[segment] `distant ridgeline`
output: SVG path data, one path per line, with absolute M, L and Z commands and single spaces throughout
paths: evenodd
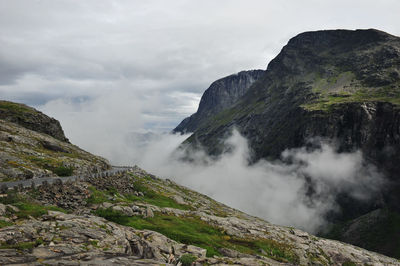
M 197 113 L 184 120 L 175 128 L 174 132 L 194 132 L 181 147 L 203 147 L 210 155 L 220 155 L 224 150 L 224 140 L 235 127 L 248 140 L 253 152 L 253 163 L 261 158 L 278 159 L 284 150 L 304 146 L 310 138 L 319 137 L 335 141 L 338 145 L 338 152 L 361 150 L 367 162 L 373 163 L 390 181 L 391 185 L 370 202 L 358 202 L 349 195 L 342 195 L 337 201 L 343 209 L 341 215 L 331 219 L 344 223 L 378 209 L 386 210 L 375 213 L 385 214 L 385 219 L 367 219 L 374 228 L 379 228 L 382 241 L 373 243 L 373 237 L 366 239 L 348 239 L 352 236 L 343 237 L 342 233 L 348 231 L 337 229 L 334 237 L 394 256 L 400 257 L 400 223 L 398 217 L 400 208 L 400 38 L 375 29 L 366 30 L 328 30 L 302 33 L 290 39 L 280 52 L 268 65 L 266 71 L 241 72 L 214 82 L 202 97 Z M 391 224 L 386 231 L 382 229 L 387 223 Z

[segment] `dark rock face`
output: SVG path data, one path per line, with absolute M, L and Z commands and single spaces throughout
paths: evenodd
M 0 101 L 0 119 L 1 119 L 18 124 L 28 129 L 47 134 L 57 139 L 62 141 L 69 142 L 65 136 L 62 128 L 60 124 L 56 119 L 48 117 L 48 116 L 28 106 L 21 104 L 5 101 Z
M 369 158 L 385 164 L 385 169 L 396 167 L 388 162 L 382 162 L 388 157 L 380 158 L 386 154 L 398 154 L 400 143 L 399 112 L 397 107 L 400 102 L 400 80 L 395 73 L 400 73 L 400 38 L 375 30 L 335 30 L 302 33 L 290 40 L 277 57 L 270 62 L 264 75 L 232 106 L 205 120 L 185 143 L 195 145 L 198 141 L 211 154 L 220 154 L 223 150 L 221 141 L 235 126 L 248 139 L 254 152 L 254 161 L 263 158 L 278 158 L 283 150 L 304 145 L 308 138 L 316 136 L 338 139 L 342 150 L 362 149 Z
M 399 257 L 400 253 L 400 243 L 399 230 L 400 216 L 398 213 L 385 209 L 378 209 L 350 221 L 343 224 L 339 224 L 333 227 L 329 234 L 325 235 L 324 237 L 335 239 L 370 250 L 372 250 L 394 257 Z
M 201 99 L 198 110 L 196 113 L 184 119 L 173 131 L 182 133 L 195 131 L 204 120 L 230 107 L 236 103 L 238 99 L 244 95 L 253 83 L 257 81 L 266 72 L 262 70 L 252 70 L 250 71 L 243 71 L 220 79 L 212 83 L 210 87 L 206 90 Z
M 190 147 L 202 146 L 210 155 L 220 155 L 226 148 L 223 141 L 234 127 L 247 138 L 253 151 L 251 160 L 255 162 L 261 158 L 277 159 L 285 149 L 296 148 L 306 145 L 308 138 L 321 137 L 337 142 L 339 152 L 361 150 L 367 162 L 372 162 L 389 180 L 390 185 L 382 191 L 379 199 L 384 199 L 379 204 L 354 202 L 350 197 L 338 200 L 344 214 L 342 219 L 352 219 L 378 208 L 388 208 L 392 211 L 400 212 L 400 126 L 400 38 L 372 29 L 355 31 L 343 30 L 319 31 L 302 33 L 291 39 L 275 59 L 270 62 L 264 75 L 232 106 L 205 120 L 183 144 Z

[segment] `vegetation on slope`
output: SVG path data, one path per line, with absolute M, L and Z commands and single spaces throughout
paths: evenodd
M 128 217 L 117 211 L 109 209 L 99 209 L 94 213 L 109 220 L 120 224 L 133 227 L 137 229 L 147 229 L 159 232 L 176 241 L 186 244 L 198 246 L 206 249 L 209 257 L 216 255 L 221 257 L 221 253 L 217 250 L 221 248 L 228 248 L 239 251 L 241 253 L 266 255 L 271 258 L 279 261 L 297 263 L 298 259 L 291 246 L 268 239 L 248 239 L 229 236 L 221 228 L 215 227 L 203 221 L 199 217 L 193 216 L 178 217 L 171 215 L 156 213 L 154 217 L 146 218 L 138 216 Z
M 377 210 L 353 220 L 348 221 L 336 224 L 332 227 L 328 233 L 323 234 L 323 236 L 329 238 L 347 242 L 361 247 L 370 250 L 376 251 L 400 259 L 400 215 L 398 212 L 388 209 L 380 209 L 382 210 Z

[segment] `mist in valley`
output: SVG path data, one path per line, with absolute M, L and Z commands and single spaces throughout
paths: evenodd
M 383 177 L 374 166 L 366 164 L 360 151 L 348 153 L 337 153 L 335 145 L 323 140 L 313 140 L 315 149 L 303 148 L 287 150 L 283 152 L 280 160 L 274 161 L 261 160 L 253 164 L 249 164 L 249 159 L 252 152 L 246 139 L 235 130 L 225 142 L 233 149 L 217 158 L 208 156 L 203 150 L 190 151 L 190 161 L 181 159 L 189 154 L 178 146 L 190 135 L 169 134 L 140 129 L 143 125 L 143 104 L 153 104 L 133 100 L 129 98 L 118 98 L 115 94 L 107 97 L 99 97 L 90 105 L 54 100 L 41 108 L 60 117 L 67 134 L 72 142 L 96 154 L 102 155 L 116 165 L 137 165 L 149 172 L 163 178 L 167 178 L 211 197 L 218 201 L 275 224 L 291 226 L 315 233 L 327 225 L 326 214 L 340 211 L 335 201 L 337 195 L 344 192 L 359 200 L 367 200 L 374 196 L 384 184 Z M 111 116 L 116 113 L 125 113 L 116 120 Z M 310 195 L 310 184 L 313 189 Z
M 231 152 L 225 153 L 218 158 L 207 156 L 205 152 L 201 150 L 190 153 L 190 161 L 181 159 L 188 155 L 183 149 L 177 149 L 181 142 L 188 136 L 165 134 L 160 136 L 139 149 L 138 164 L 145 169 L 161 177 L 168 178 L 209 196 L 223 203 L 248 213 L 265 219 L 272 223 L 300 228 L 313 233 L 323 229 L 328 223 L 325 217 L 330 212 L 340 212 L 339 208 L 335 201 L 335 197 L 340 193 L 346 193 L 357 200 L 368 200 L 377 193 L 384 183 L 383 177 L 373 165 L 366 164 L 360 151 L 349 153 L 337 153 L 335 145 L 319 140 L 312 140 L 317 148 L 311 149 L 303 148 L 287 150 L 283 152 L 280 160 L 272 161 L 261 160 L 250 166 L 249 161 L 251 151 L 246 139 L 235 130 L 225 142 L 232 147 Z M 308 191 L 312 184 L 313 192 Z

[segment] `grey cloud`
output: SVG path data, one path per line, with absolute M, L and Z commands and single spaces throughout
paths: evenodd
M 400 2 L 394 0 L 318 1 L 214 0 L 193 1 L 179 0 L 118 0 L 58 1 L 0 0 L 0 97 L 30 104 L 60 120 L 67 135 L 72 142 L 90 151 L 104 156 L 116 163 L 137 163 L 156 173 L 175 175 L 177 179 L 232 205 L 263 216 L 277 223 L 298 224 L 313 229 L 324 222 L 321 215 L 324 208 L 334 208 L 331 199 L 316 202 L 314 207 L 307 206 L 300 198 L 303 181 L 294 171 L 301 163 L 288 167 L 281 163 L 262 162 L 249 168 L 244 163 L 247 152 L 245 142 L 239 136 L 234 141 L 236 146 L 242 149 L 214 163 L 203 154 L 197 155 L 204 160 L 209 160 L 213 167 L 189 166 L 173 162 L 165 166 L 165 157 L 186 137 L 164 135 L 162 145 L 156 141 L 150 144 L 148 152 L 127 145 L 130 133 L 148 130 L 168 131 L 184 118 L 195 111 L 202 92 L 216 79 L 247 69 L 265 69 L 268 63 L 293 36 L 303 31 L 342 28 L 377 28 L 400 36 Z M 295 160 L 308 162 L 309 168 L 300 168 L 302 174 L 312 176 L 321 181 L 321 191 L 329 185 L 323 177 L 329 176 L 311 163 L 319 161 L 315 153 L 299 150 L 288 152 Z M 337 156 L 326 147 L 319 150 L 325 159 L 321 164 L 330 167 L 330 163 L 347 158 L 351 166 L 358 167 L 362 162 L 358 153 Z M 346 183 L 346 189 L 352 189 L 352 182 L 358 181 L 344 176 L 340 177 L 330 176 L 337 183 Z M 244 202 L 239 202 L 229 193 L 241 193 L 244 188 Z M 253 198 L 255 192 L 267 203 L 267 209 Z M 379 176 L 372 167 L 367 167 L 370 171 L 364 175 Z M 289 211 L 282 213 L 281 206 L 287 207 Z M 224 193 L 222 185 L 227 185 L 228 193 Z M 249 175 L 245 182 L 240 178 Z M 282 180 L 288 181 L 288 187 Z
M 174 135 L 162 135 L 157 138 L 153 136 L 145 145 L 140 145 L 144 140 L 131 139 L 131 152 L 126 158 L 165 178 L 169 178 L 210 196 L 224 203 L 277 224 L 301 228 L 311 232 L 315 232 L 327 225 L 326 213 L 339 211 L 334 198 L 341 193 L 347 193 L 357 200 L 369 200 L 376 195 L 385 183 L 383 176 L 373 166 L 368 164 L 363 160 L 361 152 L 357 151 L 350 153 L 336 153 L 334 145 L 321 141 L 319 148 L 311 149 L 300 148 L 285 151 L 283 155 L 285 159 L 292 157 L 291 162 L 262 160 L 252 165 L 247 164 L 251 153 L 246 140 L 239 133 L 234 131 L 231 137 L 226 140 L 226 144 L 232 145 L 233 149 L 216 160 L 208 156 L 202 150 L 190 153 L 192 159 L 191 163 L 178 159 L 183 155 L 175 150 L 186 136 Z M 311 195 L 308 190 L 309 182 L 313 183 L 314 191 Z
M 97 99 L 112 94 L 129 96 L 134 95 L 133 101 L 150 102 L 149 98 L 154 97 L 155 106 L 149 115 L 146 103 L 139 112 L 145 114 L 143 125 L 151 129 L 152 125 L 173 126 L 196 110 L 196 105 L 184 103 L 189 97 L 171 97 L 167 95 L 184 95 L 189 92 L 199 96 L 216 79 L 247 69 L 265 69 L 268 63 L 290 38 L 302 31 L 331 28 L 366 28 L 375 27 L 399 35 L 400 27 L 398 20 L 400 5 L 397 1 L 366 1 L 304 1 L 221 0 L 191 1 L 178 0 L 164 1 L 159 0 L 145 1 L 106 1 L 100 0 L 78 1 L 62 0 L 58 1 L 0 0 L 0 94 L 2 98 L 20 101 L 38 106 L 56 100 L 67 102 L 76 97 L 87 97 L 88 104 L 95 104 Z M 53 116 L 59 114 L 58 110 L 44 107 Z M 61 124 L 69 124 L 67 120 Z

